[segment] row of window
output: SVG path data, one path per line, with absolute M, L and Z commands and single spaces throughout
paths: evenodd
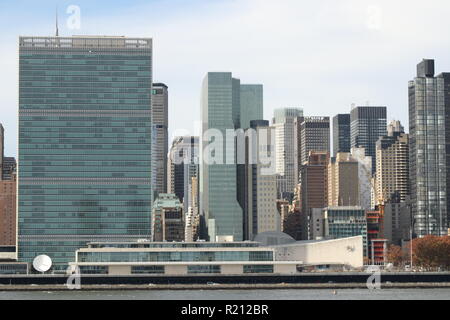
M 221 265 L 193 265 L 187 267 L 187 274 L 221 274 Z M 165 274 L 165 266 L 131 266 L 131 274 Z M 273 265 L 243 265 L 243 274 L 262 273 L 273 273 L 274 269 Z M 108 266 L 79 266 L 81 274 L 108 274 Z M 1 271 L 1 265 L 0 268 Z

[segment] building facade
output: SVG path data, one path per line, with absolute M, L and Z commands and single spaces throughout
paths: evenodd
M 435 77 L 434 66 L 434 60 L 425 60 L 417 65 L 417 75 L 409 84 L 409 112 L 410 134 L 410 166 L 411 208 L 413 217 L 415 222 L 414 226 L 416 235 L 420 237 L 428 235 L 436 235 L 440 236 L 448 234 L 449 196 L 449 150 L 447 146 L 450 136 L 450 121 L 447 116 L 450 110 L 450 81 L 448 72 Z
M 331 158 L 328 167 L 328 206 L 356 206 L 360 205 L 359 181 L 359 162 L 352 158 L 350 153 L 338 152 L 335 158 Z
M 187 212 L 188 208 L 193 206 L 194 202 L 198 204 L 199 199 L 193 199 L 192 196 L 193 195 L 192 190 L 194 189 L 198 190 L 199 166 L 199 138 L 195 136 L 185 136 L 183 137 L 176 137 L 172 143 L 168 158 L 168 173 L 167 175 L 168 179 L 167 184 L 169 193 L 175 194 L 183 204 L 185 212 Z M 194 194 L 198 195 L 198 192 Z
M 237 188 L 237 167 L 236 158 L 232 157 L 231 162 L 227 161 L 236 151 L 235 144 L 230 141 L 228 146 L 225 140 L 227 130 L 235 130 L 240 128 L 240 80 L 233 78 L 230 72 L 209 72 L 203 80 L 201 107 L 202 121 L 202 129 L 200 177 L 200 208 L 204 237 L 214 241 L 222 236 L 231 237 L 236 241 L 243 240 L 243 211 L 237 200 L 238 193 Z M 220 143 L 214 139 L 216 137 L 222 138 Z
M 275 139 L 274 135 L 275 131 L 274 127 L 269 126 L 269 121 L 259 120 L 252 120 L 250 129 L 246 131 L 246 162 L 242 182 L 244 189 L 243 194 L 240 199 L 240 203 L 244 210 L 244 228 L 245 240 L 251 240 L 258 234 L 271 231 L 281 231 L 281 220 L 277 208 L 277 189 L 275 169 Z
M 250 124 L 251 121 L 256 120 L 263 119 L 263 85 L 257 84 L 255 85 L 251 84 L 242 84 L 240 87 L 240 102 L 241 106 L 240 110 L 240 128 L 247 129 L 251 127 Z
M 298 183 L 299 173 L 299 162 L 300 150 L 299 127 L 300 119 L 303 118 L 303 110 L 300 108 L 285 108 L 274 110 L 273 126 L 275 129 L 275 150 L 276 162 L 277 184 L 278 195 L 279 199 L 288 199 L 293 193 L 295 188 Z
M 185 218 L 182 204 L 176 195 L 172 194 L 159 194 L 158 198 L 155 201 L 152 210 L 152 240 L 156 242 L 161 242 L 165 241 L 174 242 L 172 241 L 179 242 L 185 241 Z
M 32 262 L 37 255 L 46 254 L 53 260 L 53 271 L 59 272 L 66 269 L 69 261 L 73 261 L 75 250 L 92 241 L 132 241 L 150 237 L 150 218 L 153 195 L 152 186 L 152 117 L 151 107 L 152 71 L 152 40 L 144 38 L 109 37 L 103 36 L 77 36 L 73 37 L 20 37 L 19 42 L 19 157 L 18 180 L 18 251 L 19 261 Z
M 405 132 L 399 121 L 394 121 L 389 124 L 388 129 L 388 135 L 380 138 L 377 142 L 376 147 L 376 199 L 377 203 L 383 203 L 389 200 L 396 192 L 400 197 L 400 201 L 404 201 L 409 194 L 409 136 Z
M 153 83 L 152 94 L 152 117 L 153 125 L 152 140 L 153 175 L 154 197 L 156 198 L 159 194 L 168 192 L 167 187 L 167 165 L 168 143 L 168 86 L 162 83 Z
M 339 114 L 333 117 L 333 156 L 336 157 L 338 153 L 349 153 L 351 148 L 350 129 L 350 114 Z
M 16 229 L 16 174 L 13 172 L 11 180 L 0 180 L 0 251 L 2 251 L 1 247 L 14 247 L 14 253 L 16 250 L 16 236 L 17 238 Z
M 350 238 L 309 242 L 297 242 L 291 238 L 289 242 L 281 244 L 272 244 L 253 242 L 195 242 L 176 243 L 172 242 L 104 243 L 91 243 L 86 247 L 77 250 L 74 261 L 70 263 L 71 268 L 66 273 L 71 274 L 78 268 L 82 274 L 135 275 L 156 275 L 177 276 L 186 275 L 191 277 L 213 275 L 268 275 L 272 274 L 287 275 L 294 275 L 300 273 L 306 267 L 314 267 L 341 270 L 360 269 L 363 265 L 363 247 L 362 236 Z M 269 234 L 266 240 L 275 240 L 281 236 Z
M 368 229 L 367 224 L 366 211 L 360 207 L 329 207 L 323 209 L 324 229 L 324 237 L 327 238 L 335 239 L 359 236 L 363 236 L 364 251 L 364 255 L 368 257 L 368 242 L 367 231 Z
M 376 143 L 380 137 L 386 136 L 387 132 L 387 108 L 383 106 L 378 107 L 366 106 L 359 106 L 351 109 L 351 148 L 364 148 L 366 156 L 372 157 L 372 175 L 376 170 L 376 164 L 375 160 L 376 154 Z
M 301 232 L 302 236 L 301 240 L 309 240 L 310 236 L 309 227 L 309 221 L 313 208 L 322 208 L 327 207 L 328 201 L 328 164 L 330 160 L 329 156 L 329 152 L 316 152 L 310 151 L 309 160 L 301 167 L 300 176 L 300 186 L 301 226 L 302 231 Z
M 300 161 L 300 165 L 302 165 L 309 160 L 310 152 L 330 152 L 330 117 L 304 117 L 300 124 L 300 150 L 301 154 Z
M 4 252 L 9 256 L 16 254 L 16 190 L 16 163 L 15 158 L 9 157 L 4 157 L 4 128 L 0 123 L 0 252 Z M 1 253 L 0 254 L 0 260 L 1 258 Z

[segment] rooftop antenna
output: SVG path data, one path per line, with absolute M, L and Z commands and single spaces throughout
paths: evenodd
M 56 37 L 59 37 L 58 22 L 58 9 L 56 6 L 56 13 L 55 11 L 56 15 Z

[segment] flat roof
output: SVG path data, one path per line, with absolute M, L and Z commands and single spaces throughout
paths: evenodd
M 142 38 L 118 36 L 75 36 L 71 37 L 41 36 L 19 36 L 19 48 L 40 48 L 51 49 L 74 48 L 100 48 L 133 49 L 152 49 L 152 38 Z

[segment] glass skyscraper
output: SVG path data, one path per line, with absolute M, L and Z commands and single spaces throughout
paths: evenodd
M 202 105 L 201 109 L 202 119 L 202 130 L 200 176 L 200 192 L 202 220 L 205 234 L 207 229 L 209 241 L 215 241 L 221 237 L 233 237 L 234 241 L 241 241 L 243 237 L 243 211 L 237 200 L 237 163 L 227 163 L 226 159 L 229 154 L 235 152 L 235 145 L 226 145 L 226 129 L 234 130 L 240 128 L 240 97 L 241 87 L 239 79 L 233 79 L 231 72 L 209 72 L 204 79 L 202 90 Z M 204 133 L 211 129 L 222 134 L 223 146 L 213 138 L 211 139 Z M 217 149 L 209 152 L 207 146 L 216 141 Z M 220 163 L 210 163 L 212 158 L 217 159 Z
M 450 77 L 447 72 L 434 77 L 434 60 L 424 59 L 417 67 L 417 77 L 409 83 L 409 112 L 410 134 L 410 159 L 411 207 L 416 234 L 420 237 L 428 235 L 448 235 L 448 226 L 449 172 L 449 163 L 450 148 L 445 146 L 449 140 L 450 123 L 448 118 L 450 105 Z
M 167 165 L 168 143 L 168 86 L 162 83 L 153 83 L 152 98 L 152 111 L 153 131 L 152 133 L 153 141 L 152 145 L 153 149 L 152 153 L 153 157 L 153 166 L 152 164 L 154 186 L 153 190 L 155 198 L 161 193 L 167 193 Z
M 372 156 L 372 175 L 376 170 L 376 143 L 380 137 L 386 136 L 387 132 L 387 108 L 384 106 L 371 107 L 373 106 L 359 106 L 351 109 L 351 148 L 364 148 L 366 156 Z
M 258 84 L 254 85 L 250 84 L 241 84 L 241 92 L 240 101 L 241 105 L 240 118 L 240 127 L 244 129 L 250 128 L 250 122 L 254 120 L 259 120 L 263 119 L 263 85 Z
M 52 258 L 55 270 L 64 270 L 68 262 L 74 260 L 75 250 L 86 245 L 89 241 L 134 241 L 144 238 L 150 238 L 150 221 L 152 198 L 151 142 L 152 138 L 151 100 L 152 78 L 152 39 L 118 37 L 21 37 L 19 41 L 19 131 L 18 206 L 18 254 L 20 261 L 31 262 L 36 255 L 45 254 Z
M 339 114 L 333 117 L 333 156 L 336 157 L 338 153 L 342 152 L 343 153 L 348 153 L 351 151 L 350 134 L 350 114 Z

